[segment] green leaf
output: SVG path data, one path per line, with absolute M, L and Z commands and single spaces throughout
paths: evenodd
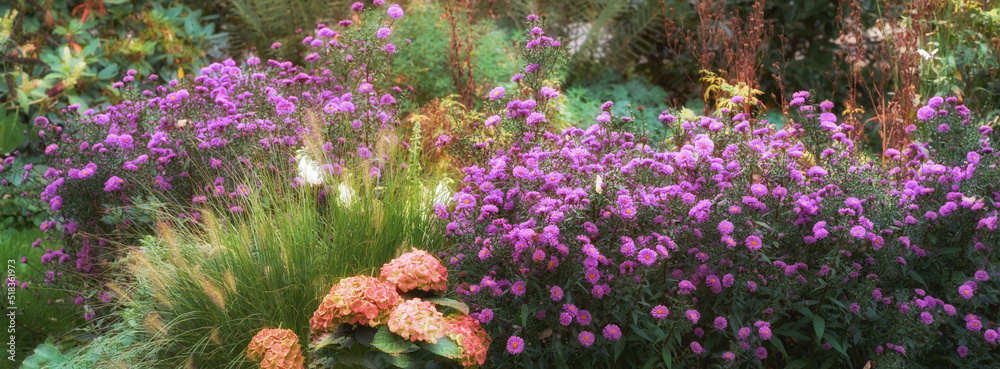
M 405 354 L 391 355 L 388 356 L 388 360 L 391 365 L 401 368 L 405 368 L 412 365 L 417 363 L 417 360 L 411 354 L 407 354 L 403 353 Z
M 354 330 L 354 339 L 363 345 L 368 346 L 372 346 L 374 338 L 378 331 L 374 328 L 367 326 L 360 326 Z
M 62 354 L 58 348 L 50 343 L 45 343 L 40 345 L 34 350 L 35 354 L 45 360 L 50 364 L 57 364 L 66 362 L 66 358 Z
M 119 65 L 111 63 L 107 66 L 100 71 L 99 71 L 97 75 L 98 79 L 104 80 L 111 79 L 116 77 L 119 70 Z
M 615 344 L 613 349 L 614 351 L 613 355 L 615 363 L 617 361 L 624 349 L 626 344 L 626 340 L 618 340 Z
M 372 342 L 372 346 L 383 352 L 391 354 L 398 354 L 407 351 L 413 344 L 408 340 L 389 331 L 388 327 L 383 325 L 379 329 L 375 335 Z
M 673 362 L 672 357 L 672 353 L 670 349 L 669 350 L 670 345 L 662 345 L 661 352 L 661 354 L 665 364 L 669 367 L 671 367 Z
M 463 351 L 454 341 L 446 337 L 438 338 L 438 342 L 434 344 L 420 341 L 417 345 L 428 351 L 447 358 L 456 359 L 462 355 Z
M 425 299 L 425 300 L 437 305 L 449 307 L 457 310 L 461 312 L 465 315 L 468 315 L 470 311 L 468 306 L 464 303 L 460 301 L 452 299 L 441 297 L 433 297 Z
M 771 342 L 778 350 L 784 354 L 787 359 L 789 356 L 782 342 L 779 338 L 775 337 L 772 337 Z
M 840 342 L 832 337 L 831 332 L 826 332 L 825 336 L 823 337 L 825 338 L 827 342 L 831 343 L 834 349 L 843 354 L 844 356 L 849 358 L 844 347 L 842 346 Z
M 819 316 L 815 316 L 813 321 L 813 325 L 816 335 L 817 340 L 821 340 L 823 336 L 825 328 L 825 319 Z

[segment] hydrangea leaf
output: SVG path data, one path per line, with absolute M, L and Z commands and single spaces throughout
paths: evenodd
M 454 359 L 458 358 L 462 355 L 463 351 L 454 341 L 446 337 L 443 337 L 438 339 L 437 343 L 435 344 L 424 342 L 417 343 L 420 347 L 428 351 L 444 357 Z
M 398 354 L 407 351 L 413 344 L 406 339 L 389 331 L 388 326 L 382 325 L 375 334 L 371 343 L 373 347 L 383 352 L 391 354 Z
M 468 306 L 464 303 L 460 301 L 452 299 L 441 297 L 433 297 L 431 298 L 426 298 L 426 300 L 437 305 L 449 307 L 455 309 L 459 311 L 464 315 L 468 315 L 470 311 Z

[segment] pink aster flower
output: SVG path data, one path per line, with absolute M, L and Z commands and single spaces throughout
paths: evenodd
M 753 235 L 746 237 L 745 244 L 749 250 L 750 249 L 752 251 L 756 251 L 762 248 L 762 242 L 761 239 L 757 236 Z
M 563 297 L 563 290 L 558 286 L 552 286 L 550 289 L 550 296 L 553 301 L 560 301 Z
M 960 286 L 958 290 L 960 295 L 961 296 L 966 299 L 970 299 L 974 296 L 974 292 L 973 288 L 969 285 L 967 284 L 963 284 L 965 285 Z
M 649 266 L 656 262 L 657 257 L 657 253 L 647 248 L 643 248 L 638 254 L 640 262 L 644 265 Z
M 652 309 L 651 314 L 653 317 L 658 319 L 662 319 L 666 318 L 669 314 L 669 309 L 663 305 L 657 305 Z
M 510 336 L 507 342 L 507 350 L 510 354 L 514 355 L 518 354 L 522 352 L 524 347 L 524 340 L 517 336 Z
M 403 17 L 404 13 L 401 7 L 397 4 L 393 4 L 388 7 L 387 12 L 387 13 L 391 18 L 396 19 Z
M 591 332 L 587 331 L 582 331 L 578 336 L 578 340 L 583 346 L 587 347 L 591 346 L 594 342 L 595 338 L 593 334 Z
M 692 323 L 693 324 L 697 323 L 700 318 L 700 313 L 696 310 L 691 309 L 693 310 L 686 310 L 685 315 Z
M 697 355 L 699 355 L 705 352 L 704 348 L 697 342 L 691 342 L 690 346 L 693 352 Z
M 714 327 L 719 330 L 722 330 L 726 328 L 728 324 L 727 319 L 724 317 L 720 316 L 714 319 Z
M 607 324 L 603 330 L 604 337 L 611 341 L 616 341 L 620 339 L 622 334 L 620 329 L 617 325 L 613 324 Z

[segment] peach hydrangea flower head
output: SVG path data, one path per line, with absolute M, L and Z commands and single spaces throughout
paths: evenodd
M 445 335 L 447 323 L 442 315 L 431 302 L 425 301 L 418 298 L 414 298 L 402 302 L 389 313 L 387 324 L 390 331 L 414 342 L 419 341 L 424 341 L 436 344 L 438 339 Z
M 305 359 L 302 353 L 302 349 L 299 343 L 299 339 L 295 333 L 288 329 L 263 329 L 255 335 L 248 347 L 247 355 L 252 359 L 261 361 L 260 367 L 263 369 L 299 369 L 305 367 Z
M 367 276 L 357 276 L 341 279 L 324 298 L 310 321 L 313 334 L 333 332 L 339 324 L 366 324 L 374 327 L 387 321 L 389 311 L 401 302 L 401 298 L 392 285 L 376 278 Z
M 381 278 L 396 286 L 402 293 L 417 289 L 425 291 L 435 291 L 442 292 L 446 291 L 448 271 L 437 258 L 422 250 L 416 250 L 404 254 L 384 265 L 381 270 Z
M 448 318 L 446 322 L 447 326 L 445 334 L 448 338 L 456 342 L 462 350 L 462 354 L 458 358 L 461 364 L 466 367 L 484 364 L 491 341 L 490 336 L 482 329 L 478 320 L 465 315 L 459 315 Z

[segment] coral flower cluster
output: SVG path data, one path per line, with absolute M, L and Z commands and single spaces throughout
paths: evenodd
M 387 321 L 389 311 L 402 301 L 394 286 L 376 278 L 365 276 L 356 276 L 343 279 L 331 288 L 330 292 L 324 298 L 310 321 L 314 334 L 332 332 L 340 324 L 354 324 L 369 325 L 373 327 L 383 324 Z
M 381 278 L 386 281 L 395 285 L 402 292 L 407 292 L 413 290 L 444 292 L 447 288 L 446 286 L 448 273 L 447 269 L 441 264 L 439 260 L 425 251 L 416 250 L 397 258 L 384 265 L 381 270 Z
M 303 355 L 298 336 L 289 329 L 263 329 L 253 338 L 248 348 L 248 356 L 252 359 L 261 360 L 261 368 L 266 369 L 297 369 L 305 367 L 305 359 Z

